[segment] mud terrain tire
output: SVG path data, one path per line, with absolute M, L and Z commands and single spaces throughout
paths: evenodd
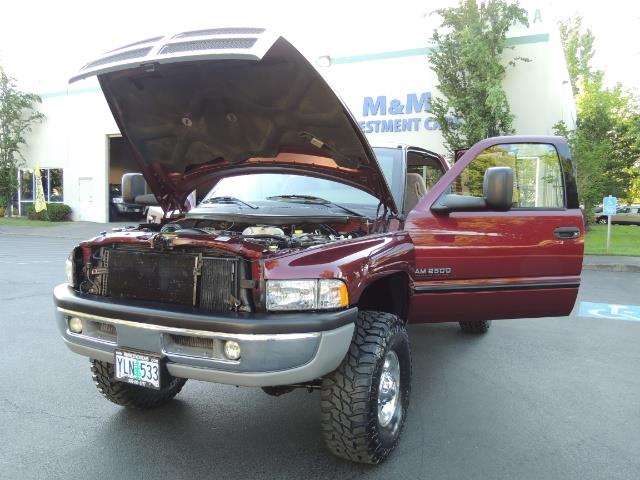
M 349 351 L 339 367 L 322 379 L 321 396 L 321 422 L 323 435 L 328 449 L 337 456 L 357 462 L 377 464 L 385 460 L 397 445 L 406 419 L 409 403 L 411 383 L 411 357 L 409 341 L 404 322 L 394 314 L 364 311 L 359 313 Z M 379 397 L 382 405 L 393 406 L 390 410 L 379 412 Z
M 90 359 L 91 367 L 92 377 L 97 388 L 104 397 L 117 405 L 142 409 L 151 409 L 165 404 L 174 398 L 180 391 L 186 382 L 186 379 L 168 376 L 164 387 L 160 390 L 156 390 L 116 381 L 114 378 L 114 365 L 106 362 Z
M 484 321 L 477 321 L 459 322 L 460 327 L 463 332 L 469 334 L 483 334 L 487 333 L 489 329 L 491 324 L 491 320 L 486 320 Z

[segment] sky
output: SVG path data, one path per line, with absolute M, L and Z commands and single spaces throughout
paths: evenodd
M 318 2 L 280 0 L 191 1 L 185 0 L 111 0 L 102 2 L 69 0 L 47 1 L 21 0 L 5 0 L 0 21 L 0 65 L 17 80 L 21 88 L 37 93 L 65 90 L 68 79 L 84 64 L 104 52 L 135 41 L 161 34 L 215 26 L 265 26 L 282 32 L 309 58 L 330 54 L 354 54 L 420 47 L 428 42 L 434 17 L 428 13 L 436 8 L 457 3 L 453 0 L 410 1 L 406 0 L 385 1 L 325 0 Z M 521 4 L 529 9 L 542 8 L 545 16 L 567 17 L 580 14 L 596 36 L 596 66 L 605 70 L 607 84 L 621 82 L 628 87 L 640 87 L 640 43 L 635 41 L 640 29 L 640 2 L 610 0 L 606 3 L 583 0 L 521 0 Z

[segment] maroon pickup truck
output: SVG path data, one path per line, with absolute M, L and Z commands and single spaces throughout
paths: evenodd
M 464 333 L 484 334 L 494 319 L 567 315 L 572 310 L 580 282 L 584 233 L 569 149 L 560 137 L 503 137 L 486 139 L 471 147 L 450 169 L 442 157 L 425 149 L 396 145 L 372 149 L 348 110 L 311 65 L 286 40 L 261 29 L 212 29 L 149 39 L 113 51 L 85 66 L 73 80 L 96 75 L 115 119 L 160 207 L 183 214 L 161 225 L 144 224 L 87 240 L 74 249 L 67 260 L 67 282 L 54 290 L 56 320 L 68 348 L 90 358 L 94 381 L 104 397 L 122 406 L 152 408 L 170 401 L 189 379 L 263 388 L 267 394 L 280 395 L 299 387 L 319 391 L 323 434 L 330 452 L 351 460 L 378 464 L 396 447 L 407 417 L 411 384 L 411 358 L 407 324 L 457 321 Z M 131 179 L 123 183 L 124 197 L 144 197 Z M 208 192 L 194 209 L 186 200 L 191 191 Z

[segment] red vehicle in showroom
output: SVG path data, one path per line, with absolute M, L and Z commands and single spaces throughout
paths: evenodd
M 411 360 L 407 323 L 458 322 L 464 332 L 483 334 L 495 319 L 569 315 L 580 283 L 584 235 L 570 154 L 565 139 L 557 137 L 503 137 L 486 139 L 473 146 L 449 169 L 441 156 L 423 149 L 397 145 L 372 149 L 348 110 L 311 65 L 289 42 L 262 29 L 207 29 L 150 39 L 112 51 L 85 66 L 75 79 L 96 75 L 113 114 L 158 204 L 167 212 L 178 210 L 183 214 L 162 225 L 146 224 L 89 239 L 74 249 L 67 262 L 67 282 L 54 290 L 56 318 L 68 348 L 90 358 L 94 381 L 105 398 L 124 406 L 152 408 L 170 401 L 189 379 L 263 388 L 267 394 L 280 395 L 298 387 L 321 390 L 322 432 L 330 452 L 353 461 L 379 463 L 396 447 L 407 416 L 411 384 Z M 131 178 L 123 183 L 123 197 L 139 202 L 147 200 Z M 186 200 L 191 191 L 208 192 L 198 206 L 189 210 Z

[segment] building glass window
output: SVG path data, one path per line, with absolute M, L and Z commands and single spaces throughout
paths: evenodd
M 55 168 L 40 168 L 41 180 L 46 202 L 51 203 L 61 203 L 64 201 L 63 188 L 63 169 Z M 33 203 L 35 196 L 35 187 L 36 177 L 34 173 L 34 169 L 21 169 L 19 174 L 20 186 L 20 199 L 21 203 Z
M 21 201 L 33 201 L 34 197 L 34 179 L 33 170 L 26 169 L 22 169 L 20 172 L 20 197 Z
M 63 173 L 62 169 L 49 169 L 49 202 L 63 202 Z

